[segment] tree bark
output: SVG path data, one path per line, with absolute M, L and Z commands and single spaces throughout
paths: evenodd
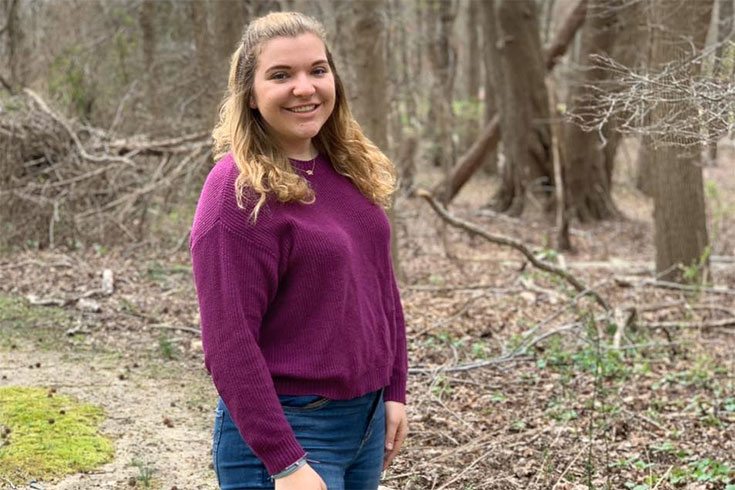
M 155 34 L 155 7 L 154 0 L 143 0 L 140 5 L 139 10 L 139 23 L 142 33 L 142 39 L 143 61 L 144 70 L 146 98 L 151 113 L 156 120 L 159 120 L 161 115 L 159 99 L 157 92 L 158 85 L 157 68 L 155 62 L 156 39 Z
M 431 43 L 428 47 L 429 59 L 433 74 L 433 82 L 431 88 L 431 108 L 433 112 L 433 117 L 430 110 L 430 120 L 436 122 L 435 135 L 432 139 L 436 142 L 434 149 L 434 161 L 449 173 L 454 161 L 454 147 L 452 137 L 453 116 L 452 107 L 452 99 L 456 56 L 452 44 L 452 30 L 455 17 L 454 0 L 432 0 L 426 4 L 426 26 L 430 34 Z M 450 189 L 446 189 L 442 192 L 443 202 L 448 202 Z
M 567 156 L 566 165 L 566 192 L 571 212 L 582 222 L 602 220 L 621 216 L 611 196 L 613 163 L 618 138 L 611 123 L 606 123 L 600 132 L 585 132 L 577 125 L 568 123 L 565 128 Z M 611 57 L 616 43 L 623 42 L 617 35 L 622 28 L 619 13 L 624 6 L 622 0 L 589 0 L 587 20 L 582 32 L 581 49 L 580 55 L 582 67 L 574 77 L 573 87 L 570 93 L 568 105 L 572 113 L 579 114 L 588 103 L 596 96 L 592 86 L 600 86 L 611 78 L 611 71 L 595 68 L 591 57 L 595 55 Z
M 722 58 L 727 41 L 731 40 L 735 34 L 735 17 L 733 0 L 719 0 L 718 4 L 717 37 L 712 77 L 715 79 L 723 78 L 721 74 L 723 64 Z M 715 164 L 717 159 L 717 141 L 728 129 L 713 121 L 708 127 L 710 142 L 708 145 L 708 156 L 711 163 Z
M 217 28 L 215 39 L 215 45 L 218 63 L 223 63 L 228 66 L 230 58 L 236 49 L 248 20 L 249 14 L 249 2 L 240 0 L 218 0 L 214 2 L 214 8 L 215 24 Z
M 21 63 L 20 50 L 23 36 L 23 32 L 20 28 L 19 0 L 5 0 L 4 4 L 5 16 L 5 22 L 0 31 L 1 36 L 4 32 L 7 37 L 7 51 L 8 55 L 7 62 L 7 66 L 9 70 L 9 74 L 5 83 L 9 86 L 11 91 L 15 91 L 24 84 L 21 75 Z
M 212 76 L 216 72 L 214 68 L 214 50 L 210 33 L 208 27 L 208 19 L 207 4 L 201 0 L 192 0 L 189 4 L 190 21 L 195 43 L 197 66 L 202 94 L 199 98 L 200 113 L 204 122 L 209 126 L 213 124 L 216 114 L 216 102 L 215 93 L 219 93 L 216 89 L 216 77 Z
M 479 124 L 482 120 L 478 110 L 480 83 L 480 70 L 482 66 L 482 57 L 480 53 L 480 44 L 478 28 L 479 22 L 479 4 L 477 0 L 464 0 L 463 18 L 466 35 L 466 43 L 461 53 L 462 59 L 458 60 L 463 65 L 464 79 L 464 88 L 462 97 L 467 105 L 467 109 L 463 118 L 459 142 L 459 147 L 466 147 L 475 140 L 479 129 Z
M 480 50 L 478 30 L 479 10 L 477 0 L 468 0 L 466 21 L 467 41 L 468 44 L 467 53 L 468 58 L 464 64 L 467 70 L 466 77 L 466 89 L 468 97 L 471 101 L 476 101 L 478 97 L 480 84 Z
M 665 131 L 661 134 L 655 134 L 653 140 L 655 146 L 654 211 L 656 255 L 656 269 L 661 279 L 672 281 L 700 281 L 708 276 L 709 264 L 708 253 L 709 249 L 706 222 L 701 161 L 701 147 L 693 137 Z M 655 0 L 654 7 L 655 30 L 652 52 L 652 68 L 667 71 L 668 75 L 661 77 L 667 83 L 684 83 L 700 71 L 700 65 L 685 60 L 703 48 L 713 5 L 712 0 Z M 651 111 L 654 124 L 663 124 L 674 119 L 692 121 L 693 127 L 699 116 L 696 107 L 687 100 L 668 97 L 665 89 Z
M 545 205 L 550 194 L 548 190 L 553 181 L 553 164 L 551 152 L 549 101 L 544 79 L 545 71 L 536 12 L 535 0 L 496 0 L 494 30 L 495 48 L 494 52 L 497 78 L 496 101 L 499 108 L 505 163 L 501 168 L 501 186 L 493 200 L 493 207 L 498 211 L 507 213 L 518 217 L 524 210 L 526 193 L 530 191 L 539 196 Z
M 500 139 L 499 124 L 500 116 L 496 113 L 492 115 L 485 115 L 488 121 L 475 142 L 471 146 L 459 159 L 452 171 L 451 180 L 451 197 L 453 199 L 474 173 L 482 164 L 487 153 L 495 150 Z M 565 21 L 562 28 L 558 32 L 550 48 L 546 52 L 544 61 L 547 71 L 553 69 L 558 59 L 569 46 L 574 38 L 573 33 L 583 24 L 586 0 L 580 0 L 579 4 Z M 436 195 L 448 184 L 444 181 L 434 187 L 433 191 Z M 494 42 L 487 35 L 487 30 L 484 34 L 486 44 Z M 483 1 L 484 9 L 489 8 L 488 4 L 493 5 L 488 1 Z
M 481 2 L 481 9 L 483 53 L 484 115 L 483 125 L 487 126 L 492 121 L 498 110 L 495 98 L 496 84 L 495 80 L 497 67 L 493 66 L 495 43 L 492 35 L 494 18 L 494 6 L 492 2 Z M 485 150 L 485 145 L 481 145 L 483 150 L 477 161 L 484 162 L 485 171 L 490 174 L 496 174 L 498 169 L 497 141 L 494 148 Z M 467 160 L 466 156 L 468 152 L 466 152 L 455 167 L 455 171 L 460 168 L 461 163 Z M 476 136 L 474 143 L 468 146 L 473 149 L 478 139 Z M 457 191 L 453 182 L 453 197 Z M 465 179 L 469 179 L 470 173 Z M 499 119 L 495 125 L 498 126 Z

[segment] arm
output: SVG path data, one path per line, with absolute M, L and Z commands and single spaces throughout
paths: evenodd
M 407 350 L 405 328 L 405 322 L 395 277 L 392 277 L 392 284 L 395 308 L 396 345 L 393 372 L 390 383 L 386 388 L 384 394 L 386 421 L 385 453 L 383 463 L 383 470 L 387 469 L 395 456 L 399 452 L 408 432 L 408 423 L 405 409 L 406 395 L 407 361 Z
M 191 251 L 194 276 L 200 307 L 202 338 L 206 367 L 211 374 L 215 385 L 241 434 L 253 451 L 264 463 L 270 474 L 276 474 L 305 455 L 285 417 L 276 393 L 268 367 L 258 345 L 259 331 L 262 319 L 278 287 L 278 261 L 272 252 L 243 236 L 236 235 L 218 221 L 208 230 L 192 239 Z
M 394 275 L 391 275 L 391 285 L 393 293 L 394 305 L 394 323 L 395 333 L 394 356 L 393 370 L 389 385 L 385 387 L 384 398 L 384 402 L 392 401 L 399 402 L 405 405 L 406 401 L 406 385 L 408 365 L 407 364 L 407 352 L 405 322 L 400 297 L 400 295 Z

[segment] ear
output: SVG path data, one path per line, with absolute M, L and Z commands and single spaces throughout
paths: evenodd
M 251 95 L 249 98 L 249 107 L 252 109 L 257 109 L 257 105 L 255 100 L 253 96 Z

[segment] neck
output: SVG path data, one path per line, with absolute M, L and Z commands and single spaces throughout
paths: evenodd
M 318 152 L 312 143 L 309 140 L 305 145 L 301 145 L 298 147 L 287 147 L 283 149 L 287 157 L 291 159 L 305 161 L 309 161 L 315 159 L 318 153 Z

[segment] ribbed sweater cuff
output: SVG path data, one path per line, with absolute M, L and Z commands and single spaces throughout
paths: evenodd
M 282 471 L 287 467 L 300 459 L 307 454 L 293 435 L 287 439 L 278 447 L 278 451 L 268 454 L 260 455 L 269 475 L 274 475 Z
M 383 399 L 385 401 L 394 401 L 406 404 L 406 393 L 405 382 L 401 383 L 394 383 L 390 385 L 385 387 Z

